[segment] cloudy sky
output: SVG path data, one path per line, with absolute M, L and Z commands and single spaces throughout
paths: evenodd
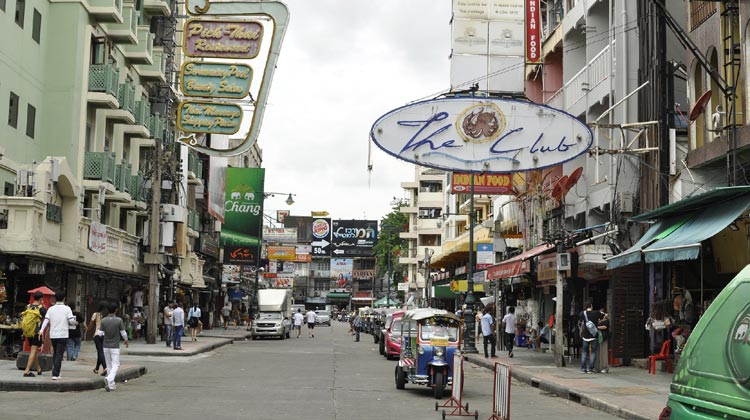
M 414 166 L 387 155 L 372 144 L 373 172 L 368 172 L 368 133 L 376 119 L 389 111 L 412 101 L 433 96 L 449 88 L 450 16 L 451 1 L 447 0 L 285 0 L 290 12 L 290 25 L 283 43 L 259 139 L 266 175 L 266 191 L 296 193 L 294 206 L 284 204 L 285 197 L 277 196 L 266 200 L 265 207 L 269 215 L 280 209 L 290 209 L 292 215 L 309 215 L 311 211 L 328 211 L 334 219 L 379 219 L 391 210 L 389 203 L 396 197 L 404 197 L 400 182 L 413 180 Z

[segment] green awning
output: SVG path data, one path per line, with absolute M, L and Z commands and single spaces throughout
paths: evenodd
M 450 290 L 450 285 L 441 285 L 434 287 L 434 294 L 433 298 L 438 299 L 454 299 L 458 296 Z
M 392 306 L 396 306 L 401 304 L 398 300 L 390 299 L 387 300 L 387 297 L 383 297 L 375 302 L 373 305 L 375 307 Z
M 674 232 L 675 226 L 684 223 L 684 217 L 677 221 L 671 220 L 660 220 L 653 225 L 635 244 L 625 251 L 612 257 L 607 260 L 607 270 L 610 270 L 640 262 L 642 256 L 641 252 L 643 248 L 647 246 L 659 237 L 663 237 L 666 232 Z
M 330 300 L 349 300 L 351 295 L 349 293 L 333 292 L 332 292 L 327 294 L 327 299 Z
M 697 212 L 683 224 L 678 227 L 674 232 L 643 249 L 644 258 L 646 263 L 688 260 L 696 259 L 700 254 L 701 242 L 716 235 L 750 208 L 750 195 L 745 194 L 720 204 L 707 207 L 701 211 Z
M 750 194 L 750 186 L 737 186 L 735 187 L 722 187 L 700 194 L 689 197 L 684 199 L 638 215 L 631 218 L 631 220 L 640 221 L 663 219 L 696 211 L 701 211 L 708 208 L 714 208 L 726 201 L 731 201 L 741 195 Z

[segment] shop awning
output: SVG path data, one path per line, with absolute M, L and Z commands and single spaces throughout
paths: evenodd
M 458 296 L 453 292 L 452 292 L 449 285 L 439 285 L 434 287 L 434 293 L 432 298 L 437 299 L 454 299 Z
M 653 225 L 639 241 L 627 250 L 607 260 L 608 270 L 639 262 L 643 254 L 646 263 L 688 260 L 698 258 L 702 241 L 712 237 L 724 229 L 750 207 L 750 187 L 733 187 L 719 189 L 686 199 L 687 203 L 678 202 L 639 216 L 638 219 L 645 220 L 655 217 L 664 217 Z M 734 198 L 728 198 L 728 192 L 734 193 Z
M 328 300 L 348 300 L 350 299 L 350 295 L 351 294 L 347 293 L 332 292 L 327 294 L 327 296 L 326 296 Z
M 373 305 L 375 307 L 391 306 L 395 306 L 400 305 L 400 301 L 392 299 L 387 299 L 387 297 L 382 297 L 382 298 L 376 301 Z
M 495 280 L 504 278 L 520 276 L 523 272 L 523 263 L 529 259 L 547 252 L 555 248 L 555 244 L 543 244 L 522 253 L 493 266 L 487 267 L 487 280 Z

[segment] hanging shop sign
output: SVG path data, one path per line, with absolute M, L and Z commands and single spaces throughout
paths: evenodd
M 292 246 L 268 246 L 268 260 L 282 260 L 291 261 L 295 260 L 296 256 L 296 247 Z
M 541 39 L 541 29 L 540 0 L 526 0 L 525 9 L 526 19 L 525 17 L 526 33 L 526 59 L 527 63 L 539 63 L 541 60 L 541 48 L 542 44 Z
M 239 131 L 242 120 L 243 111 L 239 105 L 204 101 L 184 101 L 179 104 L 177 114 L 178 116 L 177 121 L 178 129 L 182 131 L 196 133 L 229 134 L 234 134 Z
M 334 220 L 332 223 L 332 253 L 334 257 L 361 256 L 371 256 L 373 247 L 377 240 L 378 222 L 375 220 Z
M 513 178 L 511 174 L 490 174 L 483 173 L 479 174 L 474 174 L 474 194 L 512 195 L 513 182 Z M 451 182 L 451 193 L 467 193 L 471 191 L 471 174 L 467 173 L 453 172 Z
M 263 230 L 263 236 L 264 240 L 270 243 L 296 243 L 297 239 L 297 228 L 286 228 L 264 227 Z
M 250 59 L 255 58 L 258 54 L 263 35 L 263 25 L 257 21 L 243 20 L 222 20 L 200 19 L 190 19 L 184 24 L 183 39 L 183 50 L 186 56 L 191 57 L 233 58 Z
M 89 236 L 88 241 L 89 249 L 95 253 L 102 254 L 106 252 L 107 248 L 107 226 L 103 224 L 99 223 L 95 221 L 91 221 L 89 229 Z
M 185 62 L 181 68 L 181 88 L 183 93 L 188 96 L 207 97 L 215 97 L 241 99 L 248 95 L 252 78 L 252 69 L 249 65 L 236 63 L 196 62 Z
M 490 266 L 495 263 L 495 259 L 494 244 L 477 244 L 476 247 L 477 252 L 476 267 L 477 270 L 481 270 Z
M 327 218 L 317 218 L 312 220 L 311 228 L 313 240 L 311 243 L 314 256 L 318 257 L 331 256 L 331 250 L 331 219 Z
M 265 168 L 226 168 L 225 211 L 225 218 L 221 233 L 221 242 L 225 249 L 225 259 L 227 252 L 226 246 L 246 247 L 254 253 L 260 242 L 259 236 L 262 232 L 261 225 L 263 217 L 262 211 Z
M 445 170 L 469 172 L 508 173 L 535 170 L 561 164 L 585 153 L 593 143 L 592 133 L 586 125 L 573 116 L 563 111 L 534 103 L 502 98 L 470 97 L 448 97 L 414 103 L 393 110 L 379 118 L 372 126 L 370 136 L 377 146 L 387 153 L 402 160 L 423 166 Z

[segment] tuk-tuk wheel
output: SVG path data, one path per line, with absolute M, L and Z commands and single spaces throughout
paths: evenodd
M 445 420 L 446 416 L 446 412 L 444 409 L 442 412 L 442 419 Z
M 438 402 L 435 402 L 435 411 L 438 411 L 439 406 Z
M 478 410 L 475 410 L 474 416 L 475 420 L 478 420 Z
M 465 409 L 468 413 L 469 409 L 469 405 L 468 401 L 465 405 Z
M 442 399 L 443 397 L 445 384 L 444 383 L 443 376 L 443 372 L 436 372 L 434 375 L 434 385 L 435 383 L 434 392 L 434 399 Z
M 396 388 L 399 389 L 404 389 L 405 387 L 406 382 L 405 373 L 398 365 L 396 365 L 395 372 L 395 376 Z

